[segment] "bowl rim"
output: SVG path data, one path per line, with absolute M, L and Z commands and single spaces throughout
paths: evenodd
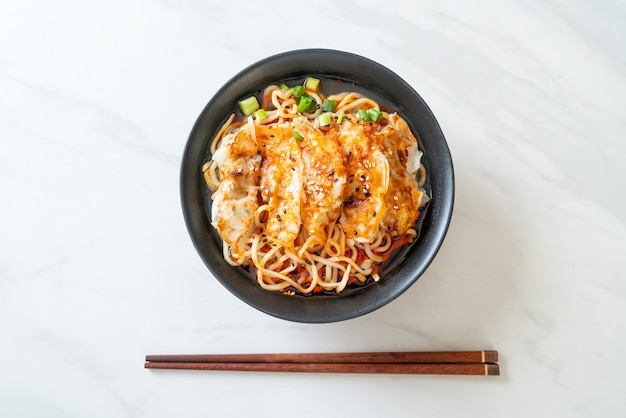
M 330 49 L 300 49 L 279 53 L 260 60 L 244 68 L 224 84 L 207 103 L 194 124 L 185 145 L 180 170 L 180 198 L 186 227 L 196 250 L 206 266 L 216 279 L 234 295 L 252 307 L 271 316 L 293 322 L 308 323 L 330 323 L 356 318 L 379 309 L 398 297 L 417 281 L 432 262 L 440 248 L 450 225 L 454 203 L 454 170 L 451 154 L 440 126 L 427 104 L 413 88 L 390 69 L 368 58 L 353 53 Z M 386 278 L 349 295 L 326 298 L 288 296 L 263 290 L 240 268 L 232 267 L 224 260 L 221 249 L 211 237 L 210 220 L 205 209 L 204 186 L 200 169 L 212 137 L 234 108 L 236 100 L 258 91 L 269 83 L 312 74 L 331 76 L 350 80 L 388 99 L 396 105 L 398 113 L 403 116 L 418 139 L 426 162 L 446 168 L 429 173 L 431 184 L 431 199 L 422 232 L 405 257 Z

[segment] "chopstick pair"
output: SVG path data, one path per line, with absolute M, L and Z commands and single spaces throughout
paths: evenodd
M 146 355 L 145 368 L 158 369 L 209 370 L 236 371 L 291 372 L 327 373 L 408 374 L 480 375 L 491 376 L 499 375 L 498 352 L 493 350 L 480 351 L 407 352 L 321 353 L 229 354 L 185 355 Z

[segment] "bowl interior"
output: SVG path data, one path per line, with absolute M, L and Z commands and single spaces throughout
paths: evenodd
M 219 90 L 203 110 L 192 130 L 183 155 L 181 170 L 181 199 L 185 221 L 194 245 L 203 261 L 216 278 L 231 292 L 246 303 L 267 314 L 290 321 L 309 323 L 329 323 L 354 318 L 376 310 L 399 296 L 419 278 L 434 258 L 444 238 L 451 218 L 454 196 L 454 175 L 451 157 L 444 136 L 433 114 L 415 90 L 390 70 L 364 57 L 340 51 L 316 49 L 293 51 L 273 56 L 253 64 L 236 75 Z M 258 287 L 244 269 L 230 266 L 222 257 L 222 243 L 210 222 L 211 194 L 204 182 L 200 168 L 208 157 L 211 140 L 229 115 L 235 110 L 237 100 L 258 92 L 268 85 L 305 77 L 315 75 L 351 84 L 354 90 L 360 91 L 377 100 L 383 109 L 391 112 L 396 111 L 405 119 L 418 139 L 428 177 L 427 186 L 431 199 L 427 209 L 420 215 L 421 229 L 418 239 L 400 255 L 389 261 L 380 281 L 355 291 L 333 297 L 297 297 L 268 292 Z

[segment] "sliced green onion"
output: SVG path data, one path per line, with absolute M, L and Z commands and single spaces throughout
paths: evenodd
M 305 90 L 303 86 L 298 85 L 293 88 L 293 94 L 296 99 L 298 99 L 305 95 Z
M 289 90 L 289 86 L 287 86 L 287 85 L 283 83 L 283 84 L 280 85 L 281 89 L 285 92 Z
M 302 127 L 302 119 L 301 117 L 297 117 L 293 119 L 293 124 L 295 128 L 295 129 L 300 130 Z
M 372 108 L 368 110 L 368 114 L 371 121 L 378 123 L 382 117 L 382 112 L 374 108 Z
M 332 114 L 329 112 L 325 112 L 327 113 L 322 113 L 319 117 L 319 122 L 320 126 L 326 126 L 331 124 Z
M 325 112 L 334 112 L 336 108 L 337 102 L 334 100 L 325 99 L 323 103 L 323 108 L 321 109 Z
M 257 120 L 260 121 L 264 120 L 267 116 L 266 112 L 262 109 L 258 109 L 256 113 L 257 117 Z
M 300 142 L 304 140 L 304 139 L 301 134 L 298 134 L 300 133 L 294 131 L 293 134 L 294 138 L 299 141 L 300 141 Z
M 256 97 L 255 96 L 251 96 L 238 102 L 238 104 L 241 110 L 244 114 L 244 115 L 248 116 L 250 115 L 260 108 L 259 104 Z
M 312 77 L 308 77 L 305 82 L 305 88 L 310 91 L 317 92 L 319 87 L 320 81 L 319 79 Z
M 345 115 L 344 111 L 340 111 L 338 116 L 337 123 L 340 124 L 341 124 L 343 119 Z
M 302 113 L 307 112 L 313 109 L 316 105 L 316 101 L 312 97 L 306 96 L 302 96 L 300 99 L 297 109 L 298 112 Z
M 363 109 L 359 109 L 357 113 L 358 118 L 365 122 L 370 120 L 370 116 L 368 112 L 367 111 Z

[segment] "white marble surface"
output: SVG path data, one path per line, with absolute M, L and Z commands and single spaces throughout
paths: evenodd
M 625 417 L 626 401 L 623 395 L 626 305 L 626 198 L 623 183 L 626 176 L 626 5 L 619 1 L 408 2 L 402 1 L 318 1 L 306 4 L 247 1 L 57 1 L 27 0 L 0 4 L 0 409 L 1 417 L 109 417 L 340 416 Z M 190 129 L 205 103 L 235 72 L 270 54 L 307 47 L 337 48 L 366 56 L 394 70 L 413 86 L 431 106 L 447 138 L 456 166 L 456 206 L 450 230 L 437 259 L 413 288 L 388 306 L 358 319 L 335 324 L 311 325 L 285 322 L 255 311 L 229 294 L 207 271 L 191 244 L 182 219 L 178 186 L 180 158 Z M 143 357 L 150 353 L 354 351 L 478 349 L 500 350 L 501 377 L 306 375 L 203 372 L 154 372 L 143 369 Z

